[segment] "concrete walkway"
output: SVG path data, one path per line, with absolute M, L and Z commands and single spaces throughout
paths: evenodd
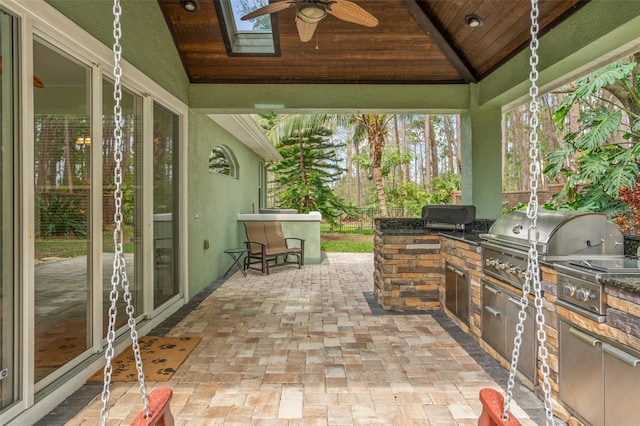
M 320 265 L 305 265 L 300 271 L 294 266 L 274 268 L 269 276 L 250 270 L 246 278 L 238 271 L 166 334 L 172 336 L 201 336 L 203 340 L 168 382 L 147 384 L 148 390 L 168 385 L 174 392 L 171 408 L 177 425 L 475 425 L 482 408 L 478 399 L 479 389 L 486 387 L 500 389 L 506 382 L 498 384 L 491 377 L 486 366 L 480 365 L 441 325 L 448 320 L 443 314 L 429 315 L 390 314 L 372 306 L 370 294 L 373 289 L 373 259 L 371 254 L 329 253 Z M 109 425 L 129 424 L 142 408 L 137 383 L 116 383 L 112 385 Z M 67 425 L 97 425 L 102 404 L 99 395 L 75 416 Z M 536 425 L 515 399 L 511 410 L 525 426 Z M 539 409 L 541 402 L 534 396 L 528 403 Z

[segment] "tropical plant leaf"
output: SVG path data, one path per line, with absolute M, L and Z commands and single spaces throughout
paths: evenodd
M 606 175 L 611 165 L 607 157 L 600 155 L 590 155 L 593 153 L 585 153 L 579 157 L 578 161 L 581 172 L 581 179 L 591 181 L 597 181 Z
M 581 128 L 584 132 L 581 136 L 576 139 L 575 143 L 578 150 L 593 150 L 606 143 L 609 138 L 611 138 L 618 129 L 622 119 L 622 114 L 619 110 L 613 111 L 609 111 L 604 108 L 601 108 L 595 111 L 585 111 L 581 116 L 581 120 L 582 124 Z
M 602 89 L 618 80 L 626 79 L 636 67 L 636 62 L 625 63 L 615 62 L 584 77 L 576 81 L 576 90 L 565 97 L 557 109 L 552 115 L 553 122 L 558 129 L 564 130 L 564 124 L 566 117 L 574 103 L 583 101 L 587 98 L 596 94 Z M 638 90 L 640 91 L 640 81 Z
M 636 176 L 638 173 L 638 165 L 635 163 L 628 163 L 626 164 L 622 164 L 609 170 L 605 178 L 602 182 L 602 185 L 605 192 L 612 197 L 617 198 L 619 195 L 620 188 L 624 186 L 629 187 L 634 187 L 636 180 Z
M 552 178 L 558 177 L 566 167 L 567 160 L 571 158 L 574 152 L 571 148 L 563 148 L 552 152 L 548 153 L 545 159 L 546 165 L 543 170 L 544 174 Z
M 620 62 L 615 62 L 596 71 L 582 78 L 577 81 L 577 88 L 575 92 L 575 96 L 580 99 L 594 95 L 600 90 L 606 86 L 612 84 L 616 81 L 626 79 L 628 75 L 632 73 L 636 66 L 636 62 L 631 62 L 624 64 Z

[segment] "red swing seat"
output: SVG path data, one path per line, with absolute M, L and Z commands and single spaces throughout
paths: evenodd
M 169 403 L 172 397 L 172 389 L 167 387 L 162 387 L 154 390 L 149 394 L 149 407 L 151 414 L 149 418 L 145 418 L 144 410 L 137 416 L 131 424 L 133 426 L 174 426 L 174 419 L 170 409 Z
M 509 419 L 505 422 L 502 417 L 504 402 L 504 398 L 500 392 L 490 388 L 480 389 L 479 398 L 483 406 L 483 410 L 478 420 L 478 426 L 521 426 L 521 423 L 509 411 Z

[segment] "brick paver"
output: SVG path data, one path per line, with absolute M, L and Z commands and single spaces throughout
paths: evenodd
M 501 388 L 431 315 L 374 315 L 363 293 L 373 291 L 373 259 L 371 254 L 328 254 L 320 265 L 306 265 L 300 270 L 293 266 L 274 268 L 269 276 L 250 270 L 246 278 L 238 271 L 167 333 L 171 336 L 200 336 L 203 340 L 168 382 L 146 384 L 150 390 L 158 386 L 168 386 L 175 390 L 171 408 L 178 425 L 475 425 L 481 410 L 477 392 L 484 387 Z M 109 425 L 128 424 L 141 409 L 137 383 L 114 383 Z M 67 425 L 93 425 L 98 423 L 101 404 L 99 396 L 75 416 Z M 511 411 L 526 425 L 536 425 L 514 400 Z

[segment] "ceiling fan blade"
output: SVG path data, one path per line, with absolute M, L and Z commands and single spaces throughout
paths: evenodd
M 280 2 L 271 3 L 265 6 L 255 10 L 241 17 L 241 20 L 248 20 L 267 14 L 278 12 L 285 9 L 294 6 L 298 2 L 289 0 L 279 1 Z
M 318 23 L 317 22 L 313 23 L 308 23 L 304 21 L 296 16 L 295 20 L 300 40 L 303 42 L 307 42 L 310 41 L 314 34 Z
M 345 0 L 334 0 L 332 1 L 328 1 L 325 7 L 328 13 L 341 20 L 369 27 L 373 27 L 377 26 L 379 22 L 377 18 L 372 15 L 361 7 L 351 1 Z

